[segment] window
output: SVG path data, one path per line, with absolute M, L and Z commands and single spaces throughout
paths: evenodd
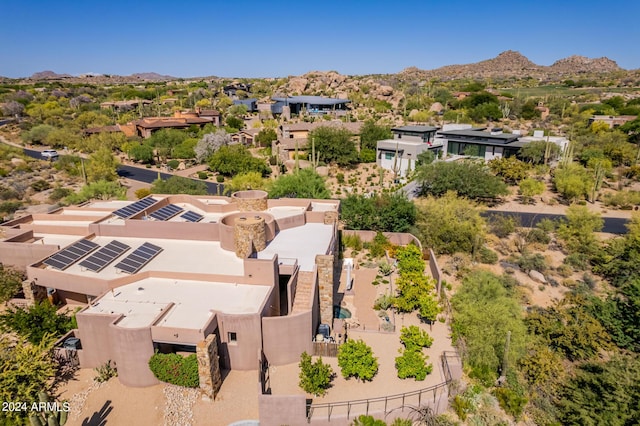
M 231 343 L 237 343 L 237 333 L 235 332 L 228 332 L 228 342 Z
M 385 152 L 385 160 L 392 160 L 394 158 L 394 154 L 392 153 L 387 152 L 386 154 Z

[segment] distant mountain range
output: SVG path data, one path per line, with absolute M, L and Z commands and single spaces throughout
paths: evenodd
M 421 70 L 415 67 L 408 68 L 402 71 L 401 74 L 421 74 L 426 78 L 446 78 L 450 79 L 463 78 L 512 77 L 520 78 L 529 76 L 538 78 L 542 77 L 553 78 L 571 75 L 609 73 L 624 70 L 614 61 L 605 57 L 593 59 L 582 56 L 574 55 L 557 61 L 550 66 L 537 65 L 517 51 L 507 50 L 494 58 L 475 63 L 462 65 L 450 65 L 432 70 Z
M 524 78 L 528 77 L 555 80 L 572 76 L 591 74 L 603 74 L 615 72 L 625 72 L 615 61 L 605 57 L 591 59 L 583 56 L 574 55 L 557 61 L 550 66 L 537 65 L 517 51 L 508 50 L 499 54 L 497 57 L 471 64 L 455 65 L 450 65 L 431 70 L 422 70 L 415 67 L 406 68 L 398 74 L 402 76 L 416 78 L 436 78 L 447 79 L 470 78 Z M 94 83 L 115 83 L 155 81 L 167 81 L 179 79 L 177 77 L 162 75 L 154 72 L 138 73 L 127 76 L 109 75 L 90 73 L 78 76 L 74 76 L 67 74 L 58 74 L 52 71 L 40 71 L 25 79 L 30 81 L 53 80 L 64 80 L 75 82 L 90 81 Z M 210 80 L 217 77 L 205 77 Z M 0 79 L 9 80 L 1 76 Z

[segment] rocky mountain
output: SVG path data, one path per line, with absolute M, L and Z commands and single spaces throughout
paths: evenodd
M 166 81 L 175 80 L 178 78 L 172 76 L 164 75 L 159 74 L 154 72 L 147 72 L 145 73 L 136 73 L 129 76 L 133 79 L 136 79 L 144 81 Z
M 410 75 L 419 74 L 425 78 L 441 78 L 446 79 L 469 78 L 507 78 L 511 77 L 522 78 L 527 76 L 542 79 L 554 79 L 563 76 L 578 74 L 600 74 L 623 70 L 615 62 L 605 57 L 593 59 L 575 55 L 556 61 L 552 66 L 544 66 L 535 64 L 519 52 L 508 50 L 494 58 L 470 64 L 446 66 L 432 70 L 420 70 L 414 67 L 405 69 L 401 74 Z
M 593 59 L 578 55 L 574 55 L 569 57 L 559 60 L 552 64 L 549 68 L 552 72 L 561 74 L 582 73 L 601 73 L 621 71 L 621 69 L 616 62 L 606 57 L 596 58 Z
M 35 80 L 48 80 L 64 78 L 68 78 L 72 77 L 71 75 L 67 74 L 58 74 L 53 71 L 48 70 L 44 70 L 46 71 L 37 72 L 33 74 L 30 78 L 30 79 Z

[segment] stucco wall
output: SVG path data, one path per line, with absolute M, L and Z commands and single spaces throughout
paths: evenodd
M 0 244 L 0 263 L 13 266 L 24 271 L 28 265 L 29 265 L 45 258 L 59 250 L 59 246 L 55 245 L 35 244 L 30 244 L 15 242 L 4 242 Z
M 78 327 L 78 335 L 81 340 L 83 355 L 81 360 L 81 367 L 86 368 L 95 368 L 105 363 L 109 360 L 115 360 L 113 351 L 113 347 L 110 341 L 109 325 L 121 316 L 120 315 L 98 314 L 86 314 L 81 311 L 76 316 Z
M 259 420 L 261 426 L 301 425 L 306 423 L 306 397 L 303 395 L 259 395 Z
M 150 328 L 125 328 L 117 326 L 117 324 L 111 324 L 109 328 L 111 339 L 113 359 L 116 363 L 118 371 L 118 377 L 121 383 L 127 386 L 138 387 L 142 387 L 151 386 L 159 383 L 149 368 L 148 363 L 150 358 L 154 352 Z
M 268 317 L 262 318 L 263 348 L 264 354 L 271 365 L 281 365 L 299 362 L 301 353 L 305 351 L 308 353 L 312 353 L 312 311 L 307 311 L 295 315 L 280 317 Z
M 254 370 L 258 368 L 258 360 L 257 355 L 262 346 L 262 338 L 260 314 L 234 315 L 229 315 L 217 312 L 218 318 L 221 347 L 221 365 L 225 368 L 240 370 Z M 229 334 L 231 332 L 236 333 L 237 338 L 237 342 L 231 342 Z
M 185 222 L 134 220 L 125 220 L 123 224 L 116 225 L 103 223 L 89 224 L 89 231 L 99 236 L 124 237 L 133 237 L 144 238 L 151 235 L 155 238 L 176 239 L 185 239 L 199 241 L 216 241 L 220 239 L 220 231 L 218 223 L 199 222 L 193 223 L 189 222 Z

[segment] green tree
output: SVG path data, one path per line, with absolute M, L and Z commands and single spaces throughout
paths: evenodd
M 8 308 L 6 312 L 0 315 L 0 326 L 6 332 L 14 332 L 35 345 L 39 344 L 45 336 L 54 337 L 58 337 L 72 329 L 75 323 L 73 318 L 65 314 L 58 314 L 56 307 L 47 301 L 44 301 L 27 308 Z
M 561 399 L 558 404 L 561 412 L 560 417 L 562 424 L 576 424 L 589 426 L 608 425 L 631 425 L 640 423 L 640 385 L 640 361 L 636 355 L 618 355 L 606 362 L 591 362 L 580 366 L 575 376 L 570 379 L 560 394 Z
M 431 373 L 433 368 L 433 364 L 427 364 L 428 356 L 425 356 L 420 349 L 410 349 L 406 348 L 401 351 L 401 356 L 395 358 L 395 366 L 397 370 L 397 374 L 400 379 L 411 378 L 415 378 L 416 381 L 421 381 L 425 379 L 427 375 Z
M 425 331 L 414 325 L 407 327 L 402 325 L 400 339 L 401 342 L 407 350 L 420 350 L 423 348 L 429 348 L 433 343 L 433 338 Z
M 271 128 L 265 128 L 260 131 L 255 137 L 255 141 L 259 146 L 264 147 L 271 146 L 271 142 L 277 139 L 277 134 L 275 130 Z
M 87 180 L 90 182 L 95 182 L 103 180 L 108 181 L 114 181 L 118 179 L 118 176 L 116 170 L 119 163 L 108 147 L 102 147 L 94 153 L 89 156 L 89 160 L 86 165 L 86 170 Z
M 392 139 L 391 127 L 382 125 L 377 125 L 374 120 L 367 120 L 363 125 L 360 132 L 361 149 L 370 149 L 375 151 L 377 147 L 377 142 L 381 140 L 388 139 Z
M 338 356 L 338 365 L 340 366 L 343 377 L 347 379 L 354 376 L 357 380 L 367 381 L 371 381 L 378 371 L 378 362 L 376 357 L 374 357 L 372 349 L 362 340 L 356 340 L 350 339 L 339 347 Z
M 593 177 L 586 169 L 578 164 L 571 163 L 566 166 L 560 167 L 555 170 L 553 180 L 554 185 L 557 191 L 566 199 L 573 202 L 588 197 L 593 186 Z
M 558 158 L 560 151 L 560 147 L 554 143 L 543 141 L 533 141 L 523 146 L 519 151 L 518 156 L 529 163 L 537 164 L 541 164 L 545 162 L 545 153 L 548 153 L 548 160 L 552 160 Z
M 79 146 L 81 142 L 81 136 L 78 132 L 68 128 L 56 128 L 51 131 L 47 134 L 46 141 L 47 144 L 55 148 L 72 147 L 74 148 Z
M 508 184 L 513 185 L 528 177 L 531 166 L 528 164 L 519 160 L 515 157 L 511 156 L 512 157 L 502 157 L 493 159 L 488 162 L 488 166 L 491 171 L 498 176 L 499 176 Z
M 595 264 L 594 271 L 605 276 L 614 286 L 621 288 L 626 284 L 640 276 L 640 215 L 633 215 L 627 226 L 628 231 L 624 236 L 610 240 L 606 246 L 603 255 L 597 257 L 593 260 Z
M 178 146 L 182 144 L 185 140 L 189 138 L 189 134 L 185 131 L 174 129 L 161 129 L 161 130 L 154 132 L 146 142 L 153 147 L 154 147 L 158 156 L 161 161 L 165 161 L 169 158 L 173 158 L 173 150 Z
M 152 163 L 154 158 L 154 152 L 153 147 L 146 143 L 140 144 L 141 143 L 136 143 L 132 145 L 127 153 L 134 161 L 138 161 L 144 163 Z
M 231 181 L 225 184 L 225 193 L 230 194 L 237 191 L 248 190 L 256 190 L 258 189 L 263 190 L 266 186 L 266 181 L 259 172 L 249 172 L 245 173 L 242 173 L 235 176 L 231 179 Z
M 327 364 L 323 363 L 321 356 L 313 363 L 311 357 L 306 351 L 301 354 L 300 361 L 298 366 L 300 370 L 299 377 L 299 386 L 306 392 L 318 396 L 322 396 L 326 394 L 327 390 L 331 385 L 331 381 L 333 376 L 333 369 Z
M 457 197 L 455 193 L 450 192 L 439 198 L 429 197 L 416 203 L 418 214 L 416 222 L 419 237 L 424 246 L 432 248 L 437 254 L 450 254 L 458 252 L 473 253 L 483 245 L 486 232 L 486 223 L 480 214 L 481 210 L 471 201 Z
M 208 192 L 206 184 L 203 182 L 178 176 L 173 176 L 165 180 L 159 179 L 153 182 L 151 190 L 152 193 L 163 194 L 181 194 L 202 195 L 206 195 Z
M 532 202 L 534 196 L 540 195 L 544 192 L 545 188 L 544 182 L 531 178 L 527 178 L 520 181 L 519 188 L 519 193 L 522 197 L 523 203 L 528 204 Z
M 247 148 L 241 145 L 227 145 L 219 148 L 209 159 L 209 167 L 214 171 L 226 176 L 234 176 L 238 174 L 252 172 L 257 172 L 264 176 L 271 174 L 271 170 L 267 165 L 264 160 L 254 157 Z
M 46 144 L 48 134 L 56 129 L 52 126 L 44 124 L 42 124 L 32 128 L 28 131 L 22 134 L 22 139 L 25 143 L 40 144 Z
M 459 196 L 474 199 L 494 199 L 509 193 L 508 189 L 501 179 L 489 173 L 484 165 L 473 162 L 436 162 L 421 166 L 416 169 L 417 175 L 416 180 L 420 186 L 420 195 L 428 195 L 441 196 L 450 191 L 456 191 Z
M 10 339 L 3 336 L 0 340 L 0 391 L 1 401 L 28 402 L 38 401 L 38 393 L 42 391 L 49 391 L 53 388 L 51 378 L 55 375 L 56 365 L 52 354 L 52 350 L 55 339 L 49 338 L 44 338 L 35 345 L 21 338 L 17 339 Z M 1 411 L 0 420 L 4 420 L 3 424 L 25 424 L 28 411 Z
M 433 324 L 436 320 L 438 315 L 442 310 L 438 303 L 436 299 L 433 295 L 429 293 L 421 296 L 418 300 L 420 318 L 425 321 L 429 322 L 429 324 Z
M 385 232 L 407 232 L 411 229 L 415 222 L 417 212 L 414 204 L 406 198 L 404 194 L 393 193 L 389 194 L 376 195 L 372 197 L 366 197 L 363 195 L 351 194 L 341 202 L 341 218 L 345 223 L 346 229 L 367 230 L 371 230 Z
M 103 200 L 116 199 L 126 199 L 126 188 L 120 185 L 118 182 L 100 180 L 102 181 L 92 182 L 84 186 L 76 193 L 72 193 L 65 198 L 65 203 L 72 204 L 78 204 L 93 199 Z
M 352 139 L 352 135 L 349 131 L 345 129 L 326 126 L 321 126 L 311 131 L 308 136 L 309 146 L 311 145 L 311 141 L 314 141 L 316 151 L 319 155 L 319 161 L 329 164 L 334 163 L 342 166 L 346 166 L 358 162 L 358 154 L 355 144 Z
M 0 264 L 0 303 L 4 303 L 16 295 L 22 287 L 22 282 L 24 278 L 24 274 L 8 266 Z
M 596 232 L 600 232 L 604 224 L 603 220 L 599 213 L 594 212 L 590 212 L 586 206 L 572 205 L 566 210 L 566 221 L 561 222 L 558 228 L 557 233 L 571 253 L 581 253 L 589 255 L 595 254 L 599 248 L 599 243 L 595 235 Z
M 510 296 L 498 276 L 486 271 L 474 271 L 463 279 L 462 285 L 451 301 L 455 313 L 452 328 L 452 336 L 455 342 L 463 342 L 466 349 L 465 361 L 471 369 L 471 376 L 479 379 L 487 385 L 493 384 L 498 375 L 503 363 L 508 332 L 512 333 L 506 356 L 509 364 L 515 366 L 517 362 L 524 354 L 526 334 L 526 330 L 522 317 L 522 310 L 517 301 Z
M 296 173 L 283 175 L 280 176 L 269 185 L 268 192 L 270 198 L 300 198 L 327 199 L 330 195 L 326 187 L 325 179 L 309 168 L 301 170 Z

